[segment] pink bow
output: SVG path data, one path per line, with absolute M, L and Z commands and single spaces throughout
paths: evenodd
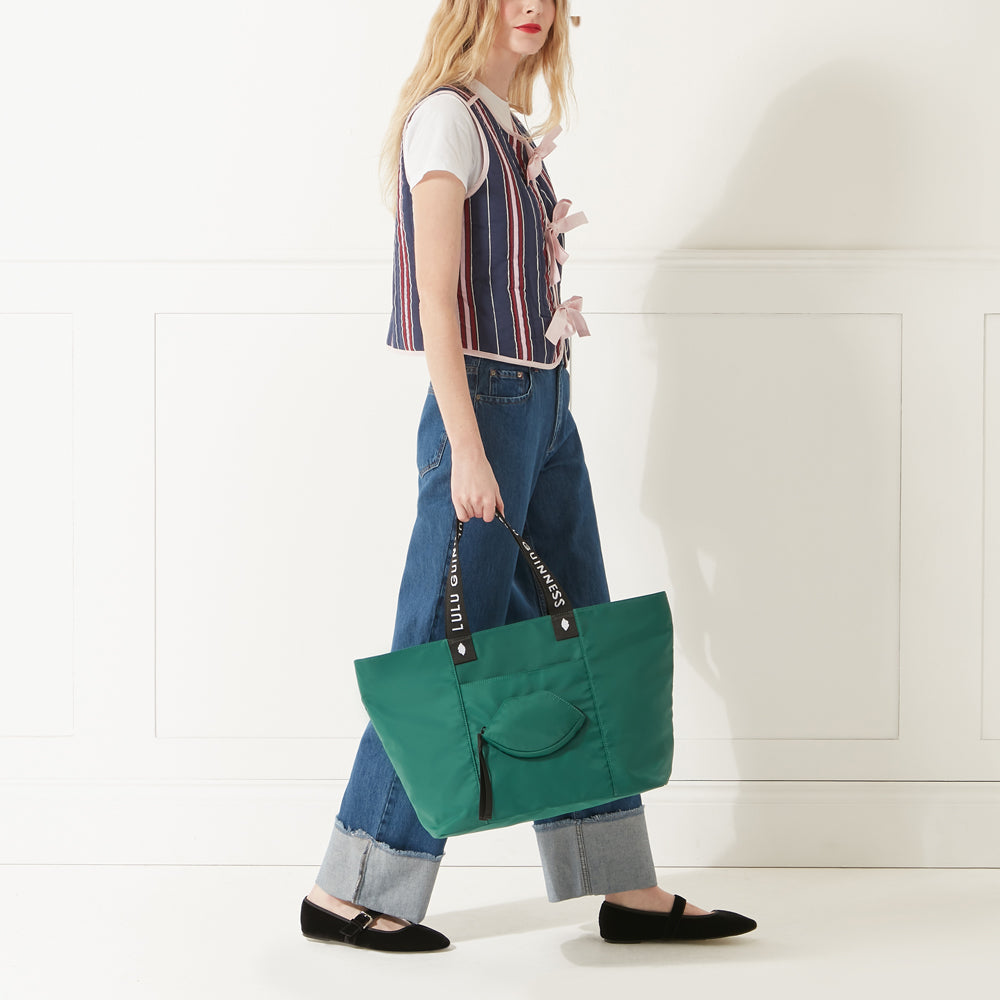
M 556 125 L 542 137 L 541 141 L 533 151 L 529 159 L 527 167 L 527 177 L 533 181 L 540 173 L 543 165 L 543 158 L 550 154 L 556 147 L 554 140 L 562 131 L 562 126 Z
M 558 239 L 559 234 L 564 234 L 588 222 L 586 215 L 582 212 L 578 212 L 570 216 L 568 212 L 572 202 L 566 198 L 558 201 L 554 208 L 551 221 L 546 224 L 545 229 L 550 258 L 563 265 L 570 256 Z
M 582 297 L 574 296 L 559 305 L 553 314 L 552 319 L 545 334 L 546 339 L 557 345 L 563 340 L 575 334 L 582 336 L 589 336 L 590 332 L 585 319 L 582 314 Z

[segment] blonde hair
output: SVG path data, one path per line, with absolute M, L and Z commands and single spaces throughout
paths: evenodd
M 484 66 L 497 34 L 501 0 L 442 0 L 429 25 L 417 64 L 403 86 L 382 147 L 380 162 L 383 201 L 394 212 L 398 180 L 400 148 L 405 121 L 413 106 L 443 84 L 468 84 Z M 554 0 L 555 18 L 545 43 L 539 52 L 521 60 L 510 83 L 508 101 L 513 110 L 526 115 L 532 114 L 534 84 L 539 72 L 544 75 L 550 99 L 550 111 L 547 119 L 530 133 L 534 138 L 562 121 L 568 99 L 573 99 L 567 0 Z

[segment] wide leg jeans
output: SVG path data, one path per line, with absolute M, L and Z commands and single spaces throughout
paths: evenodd
M 468 384 L 486 454 L 497 479 L 508 521 L 533 545 L 578 608 L 609 601 L 609 596 L 588 472 L 576 426 L 569 409 L 569 373 L 564 363 L 551 371 L 466 355 Z M 362 738 L 316 883 L 332 896 L 418 923 L 425 916 L 447 840 L 431 836 L 420 823 L 371 722 Z M 548 898 L 553 901 L 650 887 L 657 884 L 640 795 L 634 795 L 599 806 L 534 822 Z M 418 506 L 398 598 L 392 649 L 400 649 L 445 637 L 444 592 L 455 518 L 451 495 L 451 451 L 433 391 L 429 388 L 417 434 Z M 543 614 L 534 585 L 507 531 L 498 523 L 473 519 L 466 524 L 460 548 L 468 619 L 473 632 Z

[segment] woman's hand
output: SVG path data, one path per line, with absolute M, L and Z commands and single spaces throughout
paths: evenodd
M 492 521 L 495 510 L 504 513 L 503 501 L 491 466 L 480 446 L 478 453 L 452 450 L 452 467 L 451 482 L 452 498 L 457 517 L 464 523 L 474 517 L 480 517 L 486 522 Z

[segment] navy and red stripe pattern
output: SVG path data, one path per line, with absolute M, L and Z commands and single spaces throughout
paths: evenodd
M 471 91 L 457 85 L 437 89 L 452 91 L 464 99 L 485 138 L 490 157 L 484 183 L 465 201 L 462 252 L 457 296 L 461 339 L 464 352 L 510 359 L 530 366 L 553 367 L 561 358 L 561 349 L 543 336 L 559 303 L 560 265 L 549 258 L 544 233 L 557 201 L 546 167 L 534 181 L 527 178 L 527 163 L 535 146 L 518 119 L 513 119 L 520 138 L 506 131 L 488 109 Z M 393 348 L 413 351 L 423 349 L 415 275 L 412 198 L 400 155 L 393 277 L 393 307 L 387 343 Z

